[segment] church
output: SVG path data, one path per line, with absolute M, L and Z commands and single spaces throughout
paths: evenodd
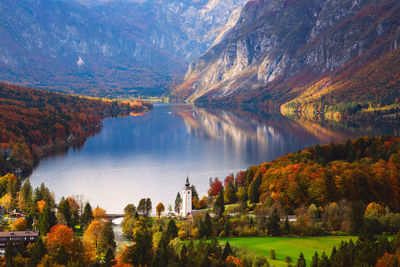
M 185 185 L 182 191 L 182 204 L 180 212 L 180 215 L 183 216 L 191 215 L 192 211 L 192 190 L 190 185 L 188 176 L 187 176 Z

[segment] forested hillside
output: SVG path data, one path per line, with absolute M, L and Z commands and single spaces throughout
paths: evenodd
M 246 191 L 251 192 L 254 188 L 256 197 L 252 196 L 254 203 L 263 202 L 269 197 L 275 202 L 279 202 L 287 212 L 291 212 L 303 205 L 307 206 L 313 203 L 318 206 L 344 199 L 350 201 L 361 201 L 365 203 L 376 202 L 384 207 L 388 206 L 391 210 L 400 211 L 400 138 L 370 137 L 363 137 L 356 140 L 319 146 L 313 146 L 297 153 L 292 153 L 261 165 L 251 167 L 246 171 L 244 185 Z
M 37 160 L 52 148 L 65 146 L 69 144 L 76 144 L 83 141 L 89 136 L 100 130 L 102 118 L 132 111 L 140 112 L 152 106 L 141 102 L 114 101 L 92 98 L 73 96 L 16 86 L 0 82 L 0 149 L 0 173 L 12 171 L 17 167 L 25 171 L 29 171 Z

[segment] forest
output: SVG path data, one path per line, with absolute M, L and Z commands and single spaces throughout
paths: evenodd
M 143 112 L 153 105 L 139 101 L 121 101 L 68 95 L 27 88 L 4 83 L 0 83 L 0 173 L 14 172 L 18 167 L 23 172 L 29 172 L 41 157 L 57 148 L 64 148 L 69 145 L 82 143 L 87 138 L 100 130 L 102 118 L 126 114 Z

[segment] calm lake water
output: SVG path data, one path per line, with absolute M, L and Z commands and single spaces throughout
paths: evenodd
M 83 195 L 94 206 L 98 205 L 111 213 L 122 213 L 125 206 L 129 203 L 137 204 L 141 198 L 148 197 L 152 199 L 154 208 L 158 202 L 163 202 L 166 208 L 168 204 L 173 205 L 176 194 L 181 191 L 187 174 L 201 195 L 206 194 L 209 177 L 218 177 L 222 179 L 228 174 L 243 170 L 252 165 L 261 163 L 314 144 L 328 143 L 332 141 L 341 141 L 363 135 L 397 134 L 387 127 L 377 128 L 371 126 L 360 128 L 354 125 L 340 126 L 322 125 L 310 122 L 297 122 L 280 117 L 245 113 L 234 113 L 226 111 L 198 109 L 190 105 L 155 105 L 154 110 L 141 116 L 105 119 L 100 133 L 88 139 L 84 146 L 79 149 L 69 149 L 66 153 L 44 158 L 29 178 L 33 186 L 38 186 L 43 182 L 53 191 L 59 200 L 62 196 Z

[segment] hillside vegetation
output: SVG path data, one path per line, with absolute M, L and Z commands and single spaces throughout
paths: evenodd
M 344 199 L 350 201 L 361 201 L 365 203 L 376 202 L 395 211 L 400 211 L 400 138 L 370 137 L 363 137 L 343 143 L 313 146 L 297 153 L 291 153 L 276 160 L 259 165 L 250 167 L 246 172 L 246 183 L 251 189 L 252 183 L 256 183 L 261 176 L 261 182 L 258 190 L 259 202 L 263 203 L 269 197 L 282 204 L 286 211 L 291 212 L 303 205 L 309 205 L 313 203 L 319 206 Z
M 73 96 L 16 86 L 0 82 L 0 148 L 2 149 L 0 157 L 0 173 L 12 171 L 17 167 L 25 171 L 29 171 L 38 159 L 54 147 L 63 147 L 69 144 L 78 144 L 100 129 L 102 118 L 132 111 L 140 112 L 152 106 L 141 102 L 119 101 Z

